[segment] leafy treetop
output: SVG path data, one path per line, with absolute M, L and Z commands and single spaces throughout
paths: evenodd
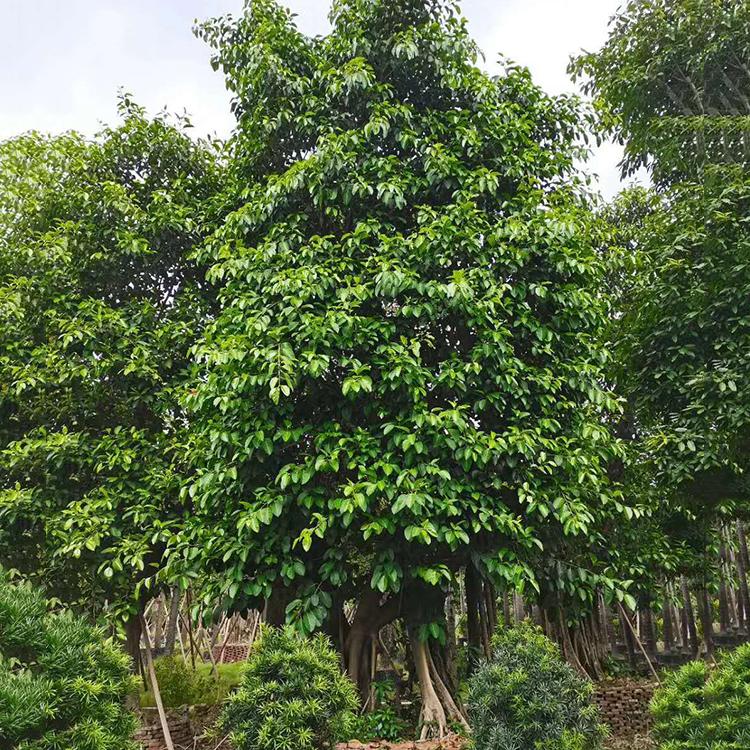
M 750 158 L 748 131 L 750 127 L 750 70 L 747 64 L 750 54 L 750 4 L 731 0 L 632 0 L 613 18 L 610 36 L 601 51 L 583 54 L 571 63 L 571 72 L 585 78 L 584 91 L 593 94 L 605 127 L 625 145 L 624 174 L 632 174 L 643 165 L 650 170 L 658 184 L 670 183 L 700 174 L 704 164 L 740 162 L 747 165 Z
M 595 248 L 598 231 L 573 164 L 581 152 L 580 109 L 572 98 L 550 98 L 531 82 L 528 71 L 510 66 L 497 80 L 482 72 L 464 21 L 451 2 L 356 0 L 333 3 L 330 35 L 310 40 L 296 30 L 288 13 L 269 0 L 248 3 L 242 18 L 210 21 L 198 30 L 216 49 L 215 62 L 225 70 L 238 119 L 234 156 L 246 179 L 235 209 L 199 255 L 220 290 L 221 309 L 196 351 L 199 368 L 188 402 L 196 428 L 192 453 L 197 473 L 187 493 L 195 506 L 174 564 L 189 573 L 217 571 L 216 586 L 231 602 L 243 607 L 283 586 L 305 594 L 308 605 L 290 608 L 310 631 L 321 623 L 332 590 L 344 586 L 396 593 L 415 579 L 438 585 L 474 556 L 494 578 L 514 585 L 535 584 L 531 566 L 540 555 L 552 556 L 563 541 L 596 535 L 599 520 L 617 507 L 606 473 L 616 451 L 604 418 L 619 406 L 602 385 L 606 357 L 599 335 L 606 311 L 600 288 L 603 269 Z

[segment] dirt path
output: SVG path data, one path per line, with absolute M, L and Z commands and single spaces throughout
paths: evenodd
M 367 743 L 351 742 L 343 744 L 337 746 L 337 750 L 465 750 L 467 743 L 466 739 L 455 735 L 451 735 L 445 739 L 438 741 L 410 742 L 402 743 L 390 743 L 386 742 L 378 743 Z

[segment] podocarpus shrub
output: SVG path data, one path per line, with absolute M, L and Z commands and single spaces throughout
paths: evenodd
M 470 721 L 472 725 L 474 746 L 478 750 L 597 750 L 606 732 L 599 721 L 598 710 L 592 702 L 593 685 L 579 676 L 563 659 L 557 647 L 536 627 L 525 622 L 514 627 L 497 633 L 493 641 L 492 658 L 481 666 L 470 680 L 469 699 Z
M 354 686 L 341 672 L 339 659 L 327 638 L 321 635 L 307 639 L 289 627 L 282 629 L 265 629 L 259 642 L 253 647 L 240 688 L 230 699 L 220 719 L 220 727 L 224 733 L 229 734 L 232 745 L 238 750 L 319 750 L 330 747 L 339 739 L 346 739 L 346 732 L 352 721 L 358 703 Z
M 134 686 L 130 675 L 128 657 L 99 630 L 69 613 L 51 613 L 42 594 L 28 585 L 12 583 L 0 570 L 0 747 L 4 750 L 137 750 L 131 738 L 136 724 L 134 715 L 126 709 L 125 703 Z
M 746 644 L 735 651 L 724 655 L 715 670 L 703 661 L 690 662 L 669 676 L 652 700 L 651 709 L 654 719 L 653 734 L 661 750 L 748 750 L 750 746 L 750 644 Z

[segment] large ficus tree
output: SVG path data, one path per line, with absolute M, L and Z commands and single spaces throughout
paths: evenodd
M 218 182 L 216 159 L 210 148 L 192 141 L 180 126 L 162 117 L 150 120 L 124 96 L 122 122 L 90 141 L 73 134 L 49 138 L 31 132 L 0 145 L 0 554 L 15 567 L 39 573 L 65 598 L 109 603 L 118 614 L 132 615 L 139 583 L 148 580 L 160 567 L 161 555 L 182 514 L 179 471 L 181 435 L 185 425 L 174 395 L 194 337 L 211 309 L 202 272 L 189 256 L 201 235 Z
M 269 0 L 255 0 L 239 18 L 210 21 L 198 30 L 215 49 L 215 65 L 225 70 L 239 124 L 231 146 L 241 192 L 236 208 L 200 253 L 219 292 L 220 311 L 196 349 L 196 382 L 187 400 L 192 411 L 195 475 L 186 493 L 195 505 L 176 567 L 220 573 L 214 580 L 227 600 L 241 607 L 260 599 L 290 601 L 286 613 L 310 631 L 321 625 L 338 591 L 359 600 L 358 617 L 343 645 L 354 678 L 363 655 L 362 627 L 377 627 L 390 617 L 404 615 L 413 634 L 436 617 L 444 598 L 439 589 L 464 565 L 511 585 L 533 584 L 533 566 L 573 541 L 595 534 L 599 520 L 615 508 L 606 473 L 615 449 L 604 421 L 618 404 L 602 387 L 605 358 L 598 333 L 605 314 L 596 227 L 573 163 L 580 154 L 580 110 L 574 100 L 548 97 L 517 67 L 494 80 L 476 66 L 476 49 L 453 2 L 354 0 L 333 3 L 330 35 L 310 40 L 295 29 L 291 15 Z M 412 641 L 423 697 L 423 720 L 443 730 L 453 707 L 420 638 Z

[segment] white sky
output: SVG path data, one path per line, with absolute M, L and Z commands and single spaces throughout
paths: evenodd
M 30 129 L 52 132 L 74 129 L 91 135 L 101 123 L 115 121 L 117 89 L 123 87 L 151 112 L 164 108 L 174 111 L 188 110 L 198 134 L 213 132 L 225 137 L 233 125 L 222 77 L 208 65 L 209 49 L 191 33 L 192 21 L 242 9 L 242 0 L 0 0 L 0 140 Z M 608 21 L 623 0 L 463 0 L 462 5 L 473 33 L 485 55 L 490 71 L 500 53 L 530 68 L 536 81 L 551 94 L 575 89 L 565 73 L 569 57 L 582 49 L 598 49 L 606 38 Z M 329 0 L 286 0 L 286 4 L 297 13 L 300 29 L 309 34 L 326 33 Z M 609 144 L 598 151 L 588 168 L 600 175 L 600 189 L 608 197 L 620 187 L 617 164 L 621 154 L 620 148 Z

